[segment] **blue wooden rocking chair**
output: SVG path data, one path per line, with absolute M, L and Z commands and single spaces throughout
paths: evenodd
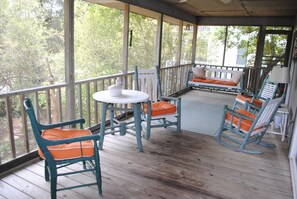
M 278 86 L 278 83 L 272 82 L 268 80 L 269 76 L 267 75 L 263 82 L 258 94 L 246 93 L 242 94 L 238 94 L 234 100 L 233 109 L 237 109 L 243 107 L 245 104 L 245 102 L 253 103 L 255 105 L 259 107 L 260 109 L 263 103 L 266 99 L 273 99 L 277 90 Z
M 267 129 L 279 107 L 281 103 L 283 97 L 272 99 L 267 99 L 264 103 L 259 111 L 255 114 L 248 111 L 250 106 L 253 106 L 253 104 L 247 102 L 244 109 L 233 110 L 225 106 L 222 120 L 221 125 L 216 138 L 217 142 L 236 151 L 248 153 L 257 154 L 261 153 L 261 151 L 253 149 L 248 149 L 246 148 L 249 143 L 255 143 L 265 147 L 275 147 L 275 144 L 268 144 L 262 141 L 262 139 Z
M 148 93 L 150 97 L 149 101 L 143 104 L 142 111 L 142 121 L 143 119 L 142 125 L 145 126 L 145 138 L 149 140 L 151 132 L 151 128 L 155 128 L 164 127 L 166 128 L 170 126 L 176 126 L 176 132 L 181 132 L 181 98 L 168 97 L 162 96 L 160 80 L 160 77 L 158 72 L 157 67 L 152 69 L 143 69 L 139 70 L 137 66 L 135 66 L 135 89 L 141 91 Z
M 54 124 L 46 125 L 41 124 L 37 121 L 33 107 L 30 99 L 26 98 L 23 103 L 30 119 L 33 132 L 39 148 L 38 152 L 41 158 L 45 159 L 45 180 L 48 181 L 50 180 L 51 198 L 54 199 L 57 197 L 57 191 L 93 185 L 97 185 L 100 196 L 102 193 L 102 185 L 100 163 L 97 143 L 100 139 L 100 135 L 92 135 L 90 131 L 81 129 L 85 119 L 79 119 L 71 121 Z M 96 177 L 96 182 L 57 189 L 57 177 L 62 176 L 79 173 L 81 172 L 92 172 Z M 78 171 L 64 173 L 58 172 L 58 169 L 65 167 L 78 162 L 83 162 L 83 169 Z M 59 127 L 74 125 L 76 124 L 80 124 L 80 129 L 62 129 Z

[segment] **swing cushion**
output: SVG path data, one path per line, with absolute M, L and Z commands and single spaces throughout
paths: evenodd
M 238 84 L 232 81 L 214 80 L 216 79 L 207 79 L 197 78 L 193 78 L 192 81 L 194 82 L 198 82 L 212 84 L 218 84 L 222 85 L 235 86 Z
M 249 103 L 252 103 L 258 106 L 259 107 L 261 107 L 263 103 L 264 102 L 256 98 L 255 97 L 253 101 L 252 102 L 252 98 L 253 97 L 249 96 L 238 94 L 236 98 L 237 101 L 242 101 L 244 104 L 247 100 Z
M 244 131 L 249 131 L 250 128 L 253 122 L 253 121 L 245 119 L 242 119 L 240 125 L 240 129 Z M 234 117 L 232 114 L 228 113 L 227 112 L 225 119 L 227 122 L 231 123 L 232 118 L 233 120 L 233 122 L 232 120 L 234 126 L 238 127 L 239 119 L 239 117 L 234 115 Z M 255 119 L 256 117 L 257 116 L 249 112 L 244 109 L 239 109 L 235 111 L 238 113 L 244 115 L 252 119 Z M 231 117 L 233 116 L 233 118 Z
M 67 144 L 63 144 L 51 146 L 48 146 L 48 149 L 55 160 L 73 159 L 74 158 L 87 157 L 94 156 L 94 144 L 92 140 L 88 140 L 86 141 L 78 142 L 74 142 Z M 88 130 L 76 129 L 49 129 L 43 131 L 42 136 L 44 139 L 51 140 L 60 140 L 85 136 L 90 136 L 91 134 L 92 133 Z M 39 147 L 38 152 L 41 158 L 45 159 L 45 158 L 40 148 Z
M 151 106 L 151 115 L 153 116 L 157 116 L 167 114 L 172 114 L 176 113 L 176 106 L 173 104 L 171 104 L 165 101 L 157 101 L 159 102 L 152 103 Z M 147 108 L 147 104 L 144 104 L 144 111 L 147 115 L 148 111 Z

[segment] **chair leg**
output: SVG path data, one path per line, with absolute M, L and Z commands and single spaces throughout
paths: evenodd
M 57 197 L 57 193 L 56 189 L 57 185 L 57 177 L 52 177 L 51 180 L 51 199 L 56 199 Z
M 82 161 L 83 165 L 83 169 L 86 169 L 86 161 Z
M 235 110 L 236 102 L 236 100 L 234 100 L 232 109 Z
M 151 119 L 149 116 L 147 119 L 146 135 L 146 139 L 149 140 L 150 139 L 151 129 Z
M 99 195 L 102 195 L 102 179 L 101 175 L 100 160 L 99 152 L 97 148 L 97 145 L 95 145 L 94 150 L 95 150 L 94 153 L 95 168 L 95 172 L 97 183 L 97 184 Z
M 241 143 L 240 145 L 232 145 L 228 143 L 227 143 L 222 140 L 221 139 L 222 136 L 226 139 L 230 140 L 236 143 L 236 144 L 240 144 L 234 141 L 236 140 L 234 140 L 228 136 L 224 134 L 223 136 L 222 132 L 223 131 L 219 132 L 217 138 L 217 142 L 222 145 L 235 151 L 236 152 L 241 152 L 251 154 L 261 154 L 262 152 L 258 150 L 247 149 L 245 148 L 246 144 Z
M 149 110 L 147 114 L 147 120 L 146 118 L 147 123 L 146 134 L 146 139 L 148 140 L 150 139 L 151 129 L 151 119 L 152 115 L 151 110 L 152 110 L 151 105 L 151 103 L 148 103 L 147 106 L 147 110 Z
M 239 108 L 240 107 L 237 107 L 238 102 L 235 98 L 233 105 L 233 108 L 231 109 L 235 110 Z
M 50 170 L 51 180 L 50 184 L 51 194 L 51 199 L 56 199 L 57 197 L 57 173 L 56 168 L 51 168 Z
M 222 144 L 221 136 L 222 136 L 223 131 L 223 127 L 220 127 L 218 130 L 218 132 L 216 137 L 216 141 L 220 144 Z
M 102 150 L 103 148 L 104 137 L 105 133 L 106 117 L 106 113 L 108 105 L 107 103 L 102 103 L 101 118 L 100 134 L 100 138 L 101 138 L 99 142 L 99 150 Z
M 277 146 L 274 144 L 270 144 L 263 141 L 261 141 L 257 143 L 258 145 L 269 148 L 274 148 Z
M 266 131 L 265 132 L 261 134 L 257 142 L 255 143 L 257 144 L 264 147 L 270 148 L 274 148 L 277 146 L 274 144 L 267 143 L 263 141 L 262 140 L 262 139 L 264 135 L 264 134 Z
M 225 117 L 224 115 L 221 120 L 220 127 L 218 128 L 218 132 L 216 136 L 216 139 L 219 144 L 222 144 L 221 141 L 222 143 L 221 138 L 224 128 L 225 121 Z M 224 110 L 224 114 L 225 116 L 225 111 Z
M 177 133 L 180 133 L 181 131 L 181 114 L 178 114 L 177 119 Z
M 101 171 L 99 163 L 96 163 L 96 176 L 97 184 L 99 195 L 102 195 L 102 184 Z
M 48 165 L 48 164 L 46 160 L 44 160 L 45 164 L 44 168 L 45 176 L 45 180 L 47 181 L 51 180 L 49 178 L 49 173 L 48 168 L 49 170 Z
M 177 119 L 177 126 L 176 124 L 177 128 L 177 132 L 180 133 L 181 131 L 181 100 L 180 97 L 177 103 L 177 114 L 178 112 Z

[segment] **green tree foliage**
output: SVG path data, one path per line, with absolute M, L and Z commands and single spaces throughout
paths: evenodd
M 123 42 L 123 11 L 81 1 L 75 1 L 75 60 L 76 80 L 80 79 L 84 79 L 92 77 L 97 77 L 105 75 L 118 73 L 122 70 Z
M 227 48 L 228 49 L 235 47 L 238 49 L 244 49 L 245 53 L 241 56 L 249 58 L 247 60 L 246 66 L 254 66 L 256 51 L 258 39 L 259 27 L 255 26 L 228 26 Z M 220 37 L 220 40 L 225 39 Z M 225 31 L 224 29 L 224 33 L 225 35 Z
M 221 65 L 223 52 L 222 51 L 224 43 L 225 31 L 225 27 L 223 26 L 198 26 L 197 40 L 196 53 L 196 61 L 198 61 L 198 63 Z
M 130 13 L 130 25 L 129 27 L 132 32 L 132 39 L 130 36 L 131 45 L 129 48 L 129 70 L 132 71 L 134 70 L 134 66 L 137 65 L 141 68 L 150 68 L 155 67 L 156 63 L 156 59 L 157 25 L 157 21 L 158 20 L 134 13 Z
M 246 49 L 244 56 L 249 57 L 247 65 L 253 67 L 255 58 L 257 47 L 259 27 L 255 26 L 228 26 L 227 48 L 232 48 L 234 47 Z M 287 35 L 283 34 L 266 34 L 263 55 L 262 67 L 266 67 L 270 69 L 276 65 L 280 65 L 284 64 L 284 59 L 287 42 Z M 225 30 L 221 29 L 215 35 L 217 41 L 224 42 L 225 38 Z
M 192 50 L 193 32 L 193 26 L 191 25 L 184 25 L 183 28 L 183 32 L 182 37 L 183 41 L 182 41 L 181 58 L 181 64 L 191 63 L 192 55 Z
M 16 1 L 0 0 L 0 7 L 1 11 L 0 18 L 0 63 L 1 67 L 0 76 L 0 91 L 8 91 L 39 86 L 43 84 L 47 84 L 47 78 L 48 72 L 46 68 L 45 58 L 51 57 L 51 61 L 56 65 L 60 65 L 56 63 L 62 60 L 59 56 L 63 55 L 60 42 L 58 47 L 52 41 L 54 37 L 58 38 L 62 38 L 61 29 L 56 29 L 46 22 L 48 18 L 46 8 L 42 6 L 41 2 L 36 0 L 24 0 Z
M 176 60 L 177 62 L 178 43 L 178 31 L 179 27 L 176 25 L 171 24 L 163 21 L 162 45 L 162 60 L 161 65 L 162 67 L 168 65 L 175 65 Z

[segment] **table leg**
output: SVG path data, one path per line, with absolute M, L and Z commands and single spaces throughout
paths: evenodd
M 140 107 L 140 103 L 134 103 L 133 106 L 134 118 L 135 126 L 135 130 L 137 143 L 137 147 L 139 152 L 143 152 L 143 149 L 141 137 L 141 122 Z
M 282 141 L 286 140 L 285 139 L 286 132 L 287 118 L 288 114 L 286 113 L 282 115 L 284 116 L 283 121 L 284 119 L 282 126 L 281 131 L 282 129 Z
M 108 104 L 106 103 L 102 103 L 102 108 L 101 119 L 100 134 L 99 146 L 99 150 L 102 150 L 103 148 L 103 144 L 105 132 L 106 120 L 106 113 Z
M 114 125 L 113 121 L 114 117 L 114 104 L 110 104 L 110 120 L 111 134 L 114 135 Z

